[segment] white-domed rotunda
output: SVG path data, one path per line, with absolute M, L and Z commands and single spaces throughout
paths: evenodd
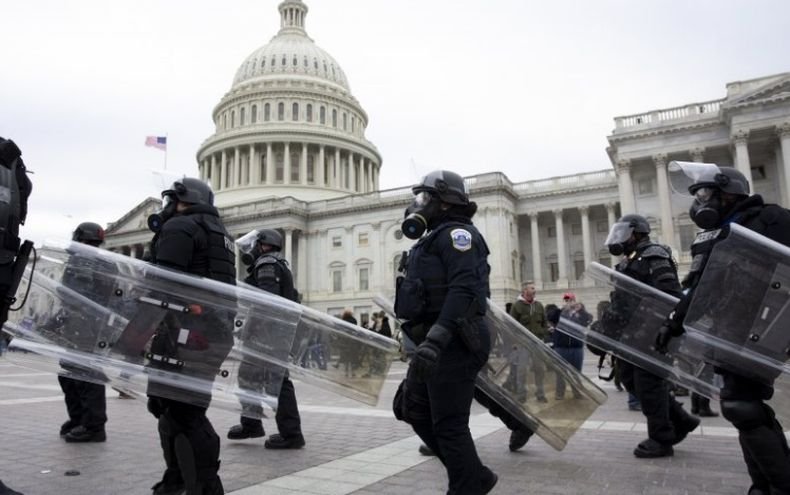
M 368 116 L 351 93 L 345 74 L 334 58 L 315 44 L 305 31 L 305 19 L 309 8 L 300 0 L 285 0 L 279 6 L 282 27 L 269 43 L 252 52 L 237 70 L 232 86 L 212 112 L 216 132 L 200 146 L 197 156 L 201 178 L 213 185 L 218 206 L 240 204 L 270 196 L 290 196 L 307 201 L 377 191 L 381 157 L 375 146 L 365 138 Z

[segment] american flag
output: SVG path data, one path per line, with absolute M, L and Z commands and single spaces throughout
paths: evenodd
M 154 147 L 161 150 L 166 151 L 167 147 L 167 136 L 147 136 L 145 140 L 145 146 Z

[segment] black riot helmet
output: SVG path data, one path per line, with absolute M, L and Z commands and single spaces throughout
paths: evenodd
M 669 168 L 672 187 L 677 192 L 683 192 L 684 187 L 694 199 L 689 211 L 690 218 L 699 227 L 706 230 L 720 227 L 737 203 L 750 195 L 750 186 L 744 175 L 735 168 L 719 166 L 711 163 L 671 162 Z
M 83 222 L 77 226 L 77 227 L 73 233 L 72 240 L 78 242 L 95 246 L 99 246 L 104 242 L 105 236 L 104 229 L 99 224 L 92 222 Z
M 454 172 L 443 170 L 438 170 L 430 173 L 423 177 L 420 183 L 411 189 L 415 195 L 424 191 L 436 195 L 443 202 L 455 205 L 469 205 L 468 191 L 464 178 Z
M 282 236 L 277 230 L 273 229 L 260 229 L 258 236 L 258 242 L 262 244 L 266 244 L 272 246 L 274 251 L 282 251 L 283 240 Z
M 441 205 L 446 204 L 457 206 L 470 206 L 467 188 L 463 177 L 453 172 L 442 170 L 438 170 L 428 174 L 416 185 L 412 189 L 415 197 L 411 205 L 406 209 L 401 229 L 405 236 L 410 239 L 417 239 L 422 236 L 425 231 L 434 228 L 446 214 L 448 208 Z
M 616 222 L 612 226 L 605 243 L 610 253 L 614 256 L 627 255 L 633 252 L 636 248 L 636 246 L 643 236 L 646 237 L 651 231 L 649 223 L 645 217 L 637 214 L 629 214 L 623 216 Z M 637 237 L 632 234 L 642 234 Z
M 158 232 L 164 223 L 176 213 L 178 202 L 199 205 L 213 206 L 214 198 L 213 192 L 208 184 L 198 179 L 194 178 L 185 177 L 174 182 L 169 189 L 162 191 L 162 209 L 148 217 L 148 228 L 154 232 Z

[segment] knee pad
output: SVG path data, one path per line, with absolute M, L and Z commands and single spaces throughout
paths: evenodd
M 417 393 L 404 380 L 398 390 L 395 398 L 393 402 L 393 408 L 396 418 L 414 426 L 420 424 L 431 424 L 430 403 L 428 397 Z
M 720 405 L 723 417 L 732 423 L 737 429 L 746 431 L 765 426 L 771 426 L 773 422 L 773 418 L 766 409 L 764 405 L 761 401 L 731 400 L 722 400 Z
M 191 487 L 215 484 L 219 483 L 218 477 L 220 441 L 218 436 L 207 418 L 195 418 L 188 424 L 181 424 L 173 419 L 169 414 L 164 414 L 160 417 L 159 428 L 166 460 L 172 460 L 178 466 L 188 494 Z

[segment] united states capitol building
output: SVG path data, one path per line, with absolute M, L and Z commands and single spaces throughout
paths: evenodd
M 394 296 L 394 281 L 400 257 L 413 243 L 399 231 L 404 209 L 412 199 L 410 188 L 379 190 L 379 174 L 385 159 L 364 134 L 370 118 L 352 93 L 347 77 L 335 59 L 310 39 L 304 26 L 309 8 L 300 0 L 284 0 L 279 6 L 282 27 L 269 43 L 253 51 L 239 66 L 231 87 L 211 112 L 215 130 L 197 150 L 199 177 L 212 185 L 223 222 L 235 238 L 257 228 L 276 228 L 283 232 L 285 256 L 291 263 L 304 304 L 336 315 L 349 306 L 363 323 L 376 308 L 371 300 L 376 294 Z M 727 84 L 724 98 L 615 117 L 607 151 L 611 163 L 602 162 L 600 171 L 514 183 L 501 172 L 485 171 L 467 178 L 472 198 L 480 206 L 474 221 L 489 243 L 492 299 L 501 304 L 516 298 L 522 281 L 535 280 L 543 302 L 559 302 L 564 291 L 571 290 L 591 307 L 606 293 L 585 275 L 585 267 L 594 260 L 609 266 L 614 261 L 603 246 L 609 227 L 620 214 L 636 212 L 649 218 L 655 239 L 671 246 L 684 272 L 695 229 L 686 212 L 690 200 L 677 198 L 668 186 L 667 165 L 671 160 L 702 161 L 734 166 L 750 178 L 753 189 L 768 201 L 790 206 L 790 72 Z M 160 206 L 157 198 L 147 198 L 107 228 L 107 249 L 141 258 L 152 238 L 145 218 Z

